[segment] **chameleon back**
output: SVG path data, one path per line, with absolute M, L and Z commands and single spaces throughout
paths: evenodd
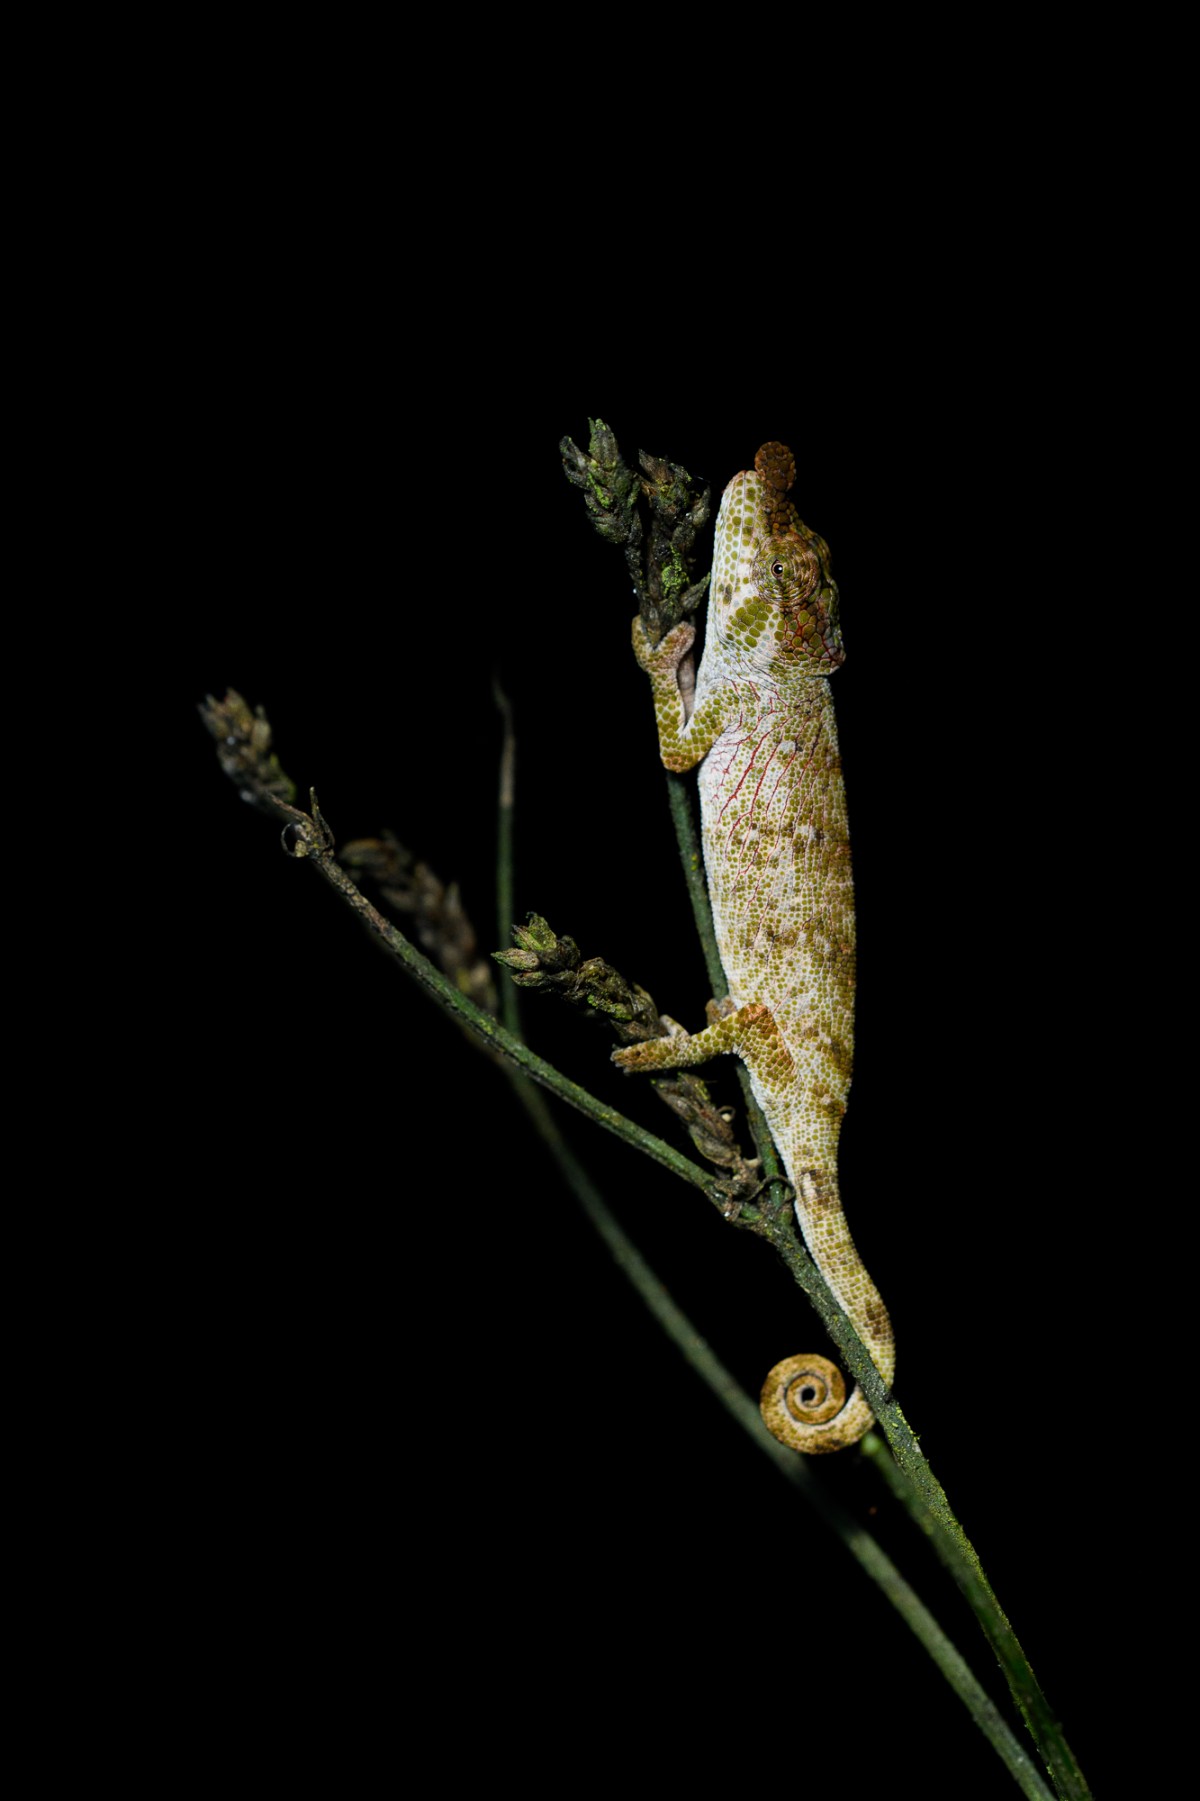
M 759 450 L 754 470 L 736 475 L 725 490 L 717 525 L 706 641 L 689 718 L 678 671 L 695 635 L 690 625 L 678 626 L 654 647 L 635 621 L 635 652 L 652 679 L 663 762 L 677 771 L 701 764 L 699 778 L 708 887 L 729 997 L 709 1028 L 614 1053 L 626 1068 L 681 1067 L 729 1050 L 741 1054 L 794 1188 L 797 1219 L 809 1250 L 887 1383 L 894 1371 L 894 1339 L 888 1314 L 857 1253 L 842 1211 L 837 1178 L 837 1148 L 852 1066 L 855 936 L 848 823 L 829 677 L 844 658 L 827 545 L 799 519 L 788 497 L 795 467 L 787 447 L 772 443 Z M 846 1399 L 842 1375 L 826 1358 L 810 1355 L 783 1361 L 769 1375 L 762 1394 L 763 1417 L 777 1437 L 807 1453 L 836 1450 L 863 1436 L 873 1418 L 860 1389 Z

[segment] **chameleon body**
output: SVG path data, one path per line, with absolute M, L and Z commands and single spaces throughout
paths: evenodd
M 730 999 L 711 1010 L 708 1028 L 620 1050 L 613 1059 L 629 1069 L 683 1067 L 723 1052 L 740 1053 L 789 1174 L 802 1235 L 829 1285 L 887 1383 L 894 1371 L 894 1339 L 888 1314 L 856 1251 L 842 1210 L 837 1179 L 837 1145 L 852 1070 L 855 931 L 848 825 L 829 675 L 843 662 L 836 588 L 830 577 L 828 546 L 800 520 L 786 495 L 795 474 L 790 451 L 776 443 L 759 450 L 755 470 L 735 475 L 724 494 L 717 523 L 706 644 L 692 695 L 692 625 L 678 625 L 654 648 L 634 621 L 635 654 L 652 679 L 662 761 L 676 772 L 698 764 L 708 889 Z M 787 1359 L 771 1372 L 763 1389 L 762 1412 L 771 1432 L 796 1449 L 812 1453 L 836 1450 L 861 1438 L 874 1417 L 858 1387 L 847 1401 L 841 1373 L 827 1359 L 813 1355 Z

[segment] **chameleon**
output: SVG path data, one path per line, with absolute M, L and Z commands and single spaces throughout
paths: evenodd
M 706 641 L 698 673 L 693 674 L 694 626 L 681 622 L 653 647 L 639 619 L 633 624 L 634 654 L 651 679 L 662 762 L 673 772 L 698 768 L 707 885 L 729 998 L 709 1005 L 707 1027 L 617 1049 L 612 1059 L 627 1070 L 689 1067 L 724 1052 L 740 1055 L 786 1167 L 804 1242 L 889 1386 L 895 1369 L 894 1335 L 888 1313 L 859 1256 L 841 1207 L 836 1153 L 852 1069 L 855 925 L 846 804 L 829 676 L 844 662 L 837 592 L 826 542 L 801 521 L 789 497 L 796 466 L 787 446 L 770 442 L 725 488 L 716 527 Z M 874 1420 L 860 1387 L 848 1396 L 841 1370 L 824 1356 L 788 1357 L 769 1372 L 759 1405 L 770 1432 L 797 1451 L 824 1454 L 855 1443 Z

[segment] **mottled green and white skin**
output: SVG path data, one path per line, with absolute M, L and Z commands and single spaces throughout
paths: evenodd
M 887 1384 L 894 1372 L 894 1339 L 889 1316 L 856 1250 L 843 1213 L 837 1179 L 837 1146 L 852 1069 L 855 927 L 847 814 L 829 676 L 844 659 L 827 545 L 800 520 L 787 497 L 795 468 L 787 447 L 772 443 L 759 450 L 754 471 L 737 474 L 726 488 L 717 523 L 705 649 L 692 694 L 690 651 L 695 629 L 679 624 L 653 649 L 635 620 L 634 651 L 653 684 L 662 760 L 672 771 L 699 767 L 707 884 L 730 999 L 711 1010 L 708 1028 L 622 1049 L 613 1059 L 628 1069 L 684 1067 L 726 1051 L 741 1055 L 794 1187 L 797 1219 L 809 1250 Z M 813 1354 L 785 1359 L 768 1376 L 760 1405 L 771 1432 L 797 1450 L 816 1454 L 840 1449 L 862 1437 L 874 1418 L 857 1386 L 847 1401 L 841 1372 L 827 1359 Z

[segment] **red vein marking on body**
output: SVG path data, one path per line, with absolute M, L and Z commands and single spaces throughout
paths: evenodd
M 763 835 L 761 831 L 756 833 L 753 829 L 753 801 L 747 819 L 747 837 L 744 843 L 738 868 L 734 875 L 733 880 L 735 886 L 745 880 L 758 862 L 762 851 Z M 749 854 L 752 847 L 753 855 Z
M 785 867 L 782 834 L 775 839 L 776 855 L 761 866 L 757 880 L 746 904 L 748 909 L 753 909 L 764 880 L 770 875 L 773 886 L 777 885 Z M 747 857 L 744 852 L 735 880 L 736 884 L 745 881 L 760 862 L 766 835 L 761 827 L 754 837 L 753 856 Z M 750 823 L 753 824 L 754 808 L 758 798 L 757 788 L 750 810 Z M 751 948 L 755 948 L 765 917 L 765 910 Z M 794 834 L 793 830 L 790 860 L 794 861 Z M 770 763 L 770 758 L 764 769 L 763 778 Z M 763 785 L 760 777 L 759 790 Z
M 779 740 L 777 739 L 773 746 L 770 754 L 763 766 L 751 803 L 750 812 L 751 822 L 753 822 L 754 812 L 767 772 L 779 749 Z
M 764 865 L 747 904 L 747 909 L 752 912 L 764 879 L 770 873 L 777 877 L 778 873 L 778 862 L 773 871 L 770 864 Z M 767 909 L 764 907 L 759 917 L 759 922 L 749 951 L 753 952 L 757 946 L 758 940 L 767 919 Z
M 774 867 L 776 876 L 781 875 L 786 860 L 794 869 L 796 861 L 796 852 L 795 843 L 798 831 L 803 818 L 803 810 L 801 804 L 803 780 L 812 764 L 823 727 L 819 724 L 812 748 L 796 784 L 796 813 L 791 832 L 787 839 L 788 850 L 784 853 L 782 837 L 780 841 L 780 854 L 775 860 Z M 772 867 L 769 863 L 762 870 L 747 906 L 753 907 L 765 876 Z M 765 908 L 750 948 L 755 950 L 763 926 L 767 921 Z M 806 863 L 812 839 L 810 831 L 806 836 L 804 847 L 804 860 Z M 779 782 L 787 772 L 786 768 L 780 774 L 773 790 L 771 800 L 768 804 L 768 810 L 778 789 Z M 757 861 L 758 851 L 761 847 L 761 837 L 753 861 Z M 794 761 L 794 754 L 787 767 Z M 803 821 L 807 825 L 811 822 Z
M 751 952 L 755 950 L 763 929 L 776 910 L 772 904 L 781 887 L 788 879 L 793 866 L 792 858 L 784 854 L 784 842 L 782 837 L 778 840 L 779 850 L 773 861 L 764 866 L 747 905 L 750 910 L 754 907 L 764 880 L 769 876 L 771 883 L 771 896 L 762 908 L 753 941 L 749 947 Z
M 727 844 L 731 844 L 738 826 L 745 814 L 738 814 L 726 834 L 726 840 Z
M 812 748 L 800 776 L 797 786 L 797 796 L 798 800 L 802 790 L 803 780 L 812 765 L 824 727 L 824 722 L 819 720 L 816 734 L 813 740 Z
M 799 827 L 802 821 L 802 810 L 798 807 L 789 838 L 791 859 L 794 867 L 796 861 L 795 842 Z M 806 861 L 810 838 L 806 835 L 804 856 Z
M 758 941 L 766 922 L 766 917 L 765 912 L 760 916 L 758 925 L 754 936 L 749 947 L 749 953 L 753 954 L 757 947 Z M 751 906 L 753 903 L 753 898 L 752 896 Z
M 797 826 L 800 818 L 800 804 L 803 788 L 803 780 L 813 762 L 823 727 L 819 722 L 812 747 L 795 783 L 795 790 L 797 806 Z M 773 803 L 781 781 L 789 772 L 799 750 L 798 743 L 796 749 L 779 775 L 767 806 L 769 810 Z M 792 836 L 794 840 L 796 827 L 793 827 Z
M 734 877 L 734 885 L 739 887 L 748 880 L 750 875 L 760 863 L 763 847 L 763 835 L 761 830 L 752 836 L 748 833 L 747 841 L 744 846 L 739 866 Z M 777 881 L 781 872 L 782 856 L 778 853 L 775 859 L 761 866 L 751 894 L 746 904 L 749 909 L 753 909 L 767 874 L 772 874 L 772 880 Z M 776 738 L 770 754 L 763 767 L 750 804 L 748 824 L 752 829 L 756 810 L 766 776 L 778 750 L 781 739 Z M 765 810 L 769 813 L 780 783 L 795 759 L 798 748 L 794 748 L 790 758 L 778 775 L 769 800 Z M 811 763 L 820 735 L 819 727 L 807 762 L 801 772 L 801 784 L 805 772 Z M 766 711 L 778 714 L 778 690 L 772 690 L 770 695 L 771 705 Z M 751 949 L 756 947 L 765 919 L 765 910 L 754 937 Z M 790 842 L 789 856 L 793 864 L 795 859 L 795 825 Z M 737 825 L 742 820 L 740 815 L 726 841 L 731 845 Z M 753 755 L 742 780 L 753 765 Z M 763 740 L 755 748 L 755 756 Z M 735 789 L 729 799 L 739 791 Z M 807 859 L 807 842 L 804 853 Z M 751 843 L 754 848 L 751 855 Z
M 750 740 L 748 736 L 734 741 L 729 747 L 731 753 L 728 761 L 720 773 L 722 779 L 728 775 L 736 759 L 737 752 Z
M 770 798 L 767 803 L 767 810 L 770 811 L 780 784 L 786 777 L 798 753 L 799 745 L 794 743 L 792 752 L 785 763 L 778 776 Z
M 737 795 L 754 765 L 754 761 L 762 744 L 770 735 L 770 731 L 765 731 L 757 741 L 745 768 L 735 786 L 727 798 L 721 810 L 721 818 L 728 806 Z M 748 738 L 741 741 L 742 745 L 749 742 Z M 729 764 L 723 773 L 728 773 Z
M 755 809 L 765 776 L 778 747 L 776 742 L 764 767 L 750 804 L 748 819 L 748 834 L 734 882 L 745 881 L 761 857 L 764 840 L 763 828 L 753 832 Z M 756 896 L 764 875 L 760 873 L 750 905 Z M 746 855 L 753 842 L 753 856 Z
M 795 847 L 795 841 L 801 824 L 805 824 L 806 832 L 804 843 L 803 860 L 806 864 L 812 840 L 812 822 L 804 817 L 804 812 L 799 803 L 799 790 L 797 796 L 797 811 L 790 836 L 791 844 L 791 857 L 794 866 L 797 861 Z M 800 774 L 802 782 L 804 772 Z

